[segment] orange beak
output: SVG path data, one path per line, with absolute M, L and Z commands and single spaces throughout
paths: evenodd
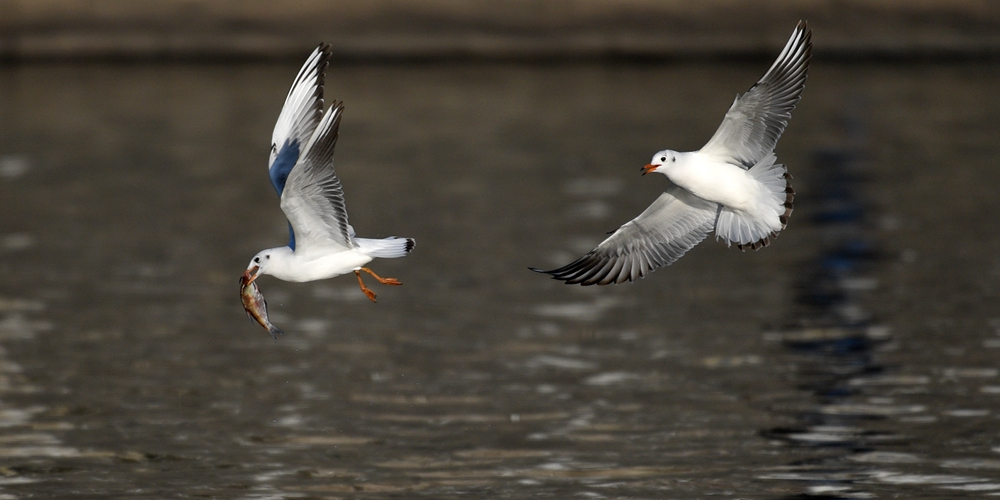
M 643 167 L 642 168 L 643 172 L 642 175 L 647 175 L 645 174 L 652 173 L 657 167 L 658 169 L 658 165 L 648 164 Z

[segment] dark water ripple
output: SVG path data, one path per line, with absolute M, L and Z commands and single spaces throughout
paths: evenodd
M 821 149 L 814 153 L 813 185 L 807 201 L 818 237 L 823 243 L 816 255 L 804 264 L 794 297 L 795 307 L 787 326 L 767 335 L 770 340 L 780 342 L 797 366 L 793 379 L 797 389 L 812 395 L 812 406 L 777 409 L 795 419 L 797 425 L 763 429 L 760 436 L 793 447 L 816 451 L 810 456 L 758 477 L 767 480 L 792 481 L 802 484 L 803 492 L 785 498 L 877 498 L 904 485 L 905 495 L 940 497 L 963 491 L 982 493 L 1000 491 L 992 465 L 1000 462 L 992 458 L 942 459 L 955 451 L 937 448 L 933 459 L 919 453 L 921 433 L 912 423 L 935 423 L 940 417 L 931 414 L 936 408 L 907 400 L 905 395 L 926 393 L 931 376 L 904 374 L 905 367 L 888 365 L 882 352 L 898 349 L 897 344 L 907 341 L 868 306 L 879 284 L 877 269 L 892 259 L 877 240 L 878 208 L 868 193 L 874 168 L 869 136 L 859 118 L 846 119 L 841 147 Z M 990 416 L 990 410 L 947 410 L 951 417 L 978 418 Z M 963 463 L 980 474 L 954 474 L 957 463 Z M 973 372 L 991 379 L 997 371 L 989 368 Z M 920 487 L 933 487 L 930 493 Z

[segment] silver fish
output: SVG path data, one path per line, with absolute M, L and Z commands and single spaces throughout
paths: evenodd
M 255 321 L 267 330 L 275 341 L 278 334 L 282 334 L 284 332 L 269 322 L 267 313 L 266 302 L 263 296 L 254 280 L 250 270 L 246 270 L 241 278 L 241 299 L 245 310 L 251 321 Z

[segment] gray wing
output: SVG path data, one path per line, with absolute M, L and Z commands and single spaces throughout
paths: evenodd
M 298 158 L 298 152 L 312 135 L 323 114 L 323 89 L 326 69 L 331 55 L 331 46 L 325 43 L 318 46 L 306 60 L 293 82 L 277 120 L 272 135 L 271 155 L 269 162 L 269 170 L 274 170 L 278 154 L 290 144 L 295 145 L 295 157 L 287 167 L 289 170 Z
M 309 251 L 316 248 L 351 249 L 357 246 L 353 238 L 353 229 L 349 226 L 342 185 L 334 170 L 333 157 L 344 103 L 335 102 L 319 124 L 306 146 L 301 159 L 291 171 L 281 197 L 281 207 L 294 231 L 297 251 Z
M 662 194 L 639 216 L 622 226 L 593 250 L 579 259 L 563 267 L 548 271 L 532 270 L 552 275 L 554 279 L 562 280 L 569 284 L 591 285 L 595 284 L 604 285 L 638 279 L 658 268 L 671 264 L 707 237 L 712 230 L 718 213 L 718 205 L 695 196 L 676 186 L 671 186 Z
M 754 165 L 772 151 L 785 128 L 804 87 L 811 54 L 811 33 L 805 22 L 800 21 L 781 53 L 763 77 L 742 96 L 738 95 L 717 131 L 700 152 L 747 168 Z

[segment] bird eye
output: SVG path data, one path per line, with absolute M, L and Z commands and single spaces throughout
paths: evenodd
M 254 260 L 255 263 L 259 263 L 260 262 L 260 258 L 259 257 L 255 257 Z
M 661 162 L 664 162 L 668 159 L 665 156 L 660 158 Z

